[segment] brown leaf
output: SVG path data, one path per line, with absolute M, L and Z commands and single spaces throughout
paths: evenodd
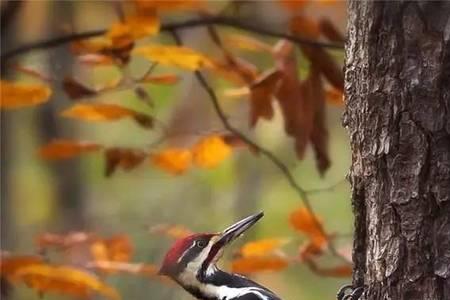
M 279 271 L 286 268 L 289 264 L 288 260 L 282 256 L 276 255 L 269 255 L 265 256 L 257 256 L 243 257 L 233 260 L 231 268 L 233 272 L 242 274 L 246 274 L 259 272 L 266 271 Z
M 78 82 L 74 79 L 70 77 L 65 77 L 62 82 L 63 88 L 64 90 L 71 99 L 75 100 L 86 97 L 91 97 L 97 95 L 97 92 L 85 86 Z
M 345 40 L 344 36 L 342 34 L 336 27 L 333 23 L 332 21 L 325 17 L 320 19 L 319 23 L 319 27 L 322 34 L 327 37 L 330 41 L 344 44 Z
M 116 300 L 120 299 L 118 292 L 113 288 L 103 283 L 95 276 L 81 270 L 67 266 L 55 266 L 39 264 L 40 265 L 32 265 L 25 267 L 19 269 L 14 276 L 15 280 L 24 282 L 30 287 L 35 289 L 41 293 L 53 292 L 81 298 L 88 298 L 92 292 L 96 292 L 110 299 Z
M 270 70 L 259 77 L 250 87 L 250 126 L 253 127 L 255 126 L 260 118 L 271 120 L 274 113 L 272 105 L 272 99 L 276 89 L 278 83 L 282 77 L 282 72 L 278 70 Z
M 329 136 L 327 126 L 326 128 L 325 109 L 325 93 L 320 72 L 316 66 L 312 66 L 310 70 L 310 74 L 307 82 L 310 86 L 310 95 L 314 104 L 314 119 L 313 128 L 311 134 L 311 141 L 315 155 L 317 168 L 321 176 L 323 176 L 324 172 L 329 168 L 330 164 L 328 145 Z
M 256 66 L 249 62 L 241 58 L 235 57 L 229 52 L 225 52 L 223 60 L 215 61 L 214 71 L 221 75 L 226 79 L 234 83 L 239 84 L 246 84 L 250 85 L 258 77 L 259 71 Z
M 141 164 L 148 156 L 146 152 L 139 150 L 135 149 L 121 148 L 109 148 L 105 150 L 106 167 L 105 170 L 105 176 L 108 177 L 112 175 L 116 170 L 118 168 L 119 168 L 125 171 L 129 171 L 135 168 Z
M 335 106 L 337 106 L 342 107 L 344 103 L 343 100 L 343 96 L 344 98 L 342 91 L 334 88 L 329 88 L 331 89 L 326 90 L 326 98 L 327 102 Z
M 52 93 L 51 89 L 48 86 L 40 84 L 22 83 L 3 80 L 0 80 L 0 107 L 3 109 L 14 109 L 21 108 L 29 106 L 33 106 L 44 103 L 48 101 Z
M 94 152 L 103 149 L 101 145 L 95 143 L 79 141 L 61 140 L 55 140 L 43 146 L 39 150 L 39 156 L 44 159 L 54 160 L 61 159 L 67 159 L 85 153 Z
M 301 82 L 298 78 L 297 62 L 292 43 L 284 40 L 278 43 L 274 51 L 277 64 L 277 68 L 281 71 L 283 75 L 276 96 L 281 108 L 284 120 L 284 126 L 287 134 L 295 138 L 296 152 L 299 159 L 302 159 L 303 157 L 313 129 L 314 109 L 313 99 L 309 93 L 309 89 L 302 88 Z
M 343 91 L 344 83 L 344 75 L 342 69 L 331 55 L 323 49 L 319 47 L 315 47 L 303 45 L 300 47 L 305 56 L 310 60 L 312 65 L 318 67 L 327 80 L 336 88 Z M 291 30 L 297 37 L 311 39 L 316 37 L 318 29 L 312 28 L 307 26 L 303 28 L 296 25 L 296 23 L 301 23 L 302 17 L 297 17 L 292 20 L 291 26 Z

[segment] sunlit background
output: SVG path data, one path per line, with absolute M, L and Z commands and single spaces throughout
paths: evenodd
M 115 67 L 87 67 L 77 63 L 66 46 L 32 52 L 19 57 L 13 62 L 48 74 L 55 82 L 52 102 L 34 108 L 2 112 L 2 221 L 2 249 L 13 253 L 36 254 L 35 239 L 42 232 L 62 233 L 75 230 L 94 232 L 105 237 L 116 234 L 128 234 L 136 247 L 132 261 L 159 264 L 172 241 L 169 237 L 149 234 L 148 227 L 157 224 L 180 224 L 194 231 L 218 231 L 242 217 L 263 210 L 266 216 L 243 238 L 232 246 L 236 249 L 245 241 L 258 238 L 285 237 L 291 241 L 285 248 L 286 253 L 295 257 L 304 238 L 289 225 L 289 214 L 301 205 L 301 200 L 285 178 L 271 162 L 244 149 L 234 151 L 232 157 L 211 170 L 193 169 L 180 176 L 169 175 L 147 163 L 130 172 L 118 171 L 108 179 L 104 175 L 104 158 L 99 154 L 89 154 L 67 161 L 44 161 L 37 156 L 38 148 L 55 138 L 63 138 L 94 141 L 109 146 L 144 147 L 158 141 L 163 133 L 160 127 L 153 130 L 142 129 L 130 120 L 107 123 L 88 123 L 59 117 L 59 112 L 73 104 L 61 89 L 59 82 L 67 74 L 92 87 L 114 80 L 121 74 Z M 224 91 L 231 85 L 217 76 L 208 75 L 231 122 L 278 156 L 290 169 L 305 190 L 331 188 L 310 194 L 311 203 L 328 232 L 340 233 L 336 243 L 340 250 L 349 253 L 351 245 L 352 219 L 348 184 L 344 181 L 350 162 L 348 137 L 341 124 L 342 107 L 327 105 L 327 118 L 330 140 L 331 167 L 322 179 L 316 169 L 313 152 L 309 149 L 304 161 L 297 160 L 293 148 L 293 140 L 284 133 L 281 114 L 278 108 L 274 120 L 259 122 L 255 131 L 248 128 L 248 98 L 225 98 Z M 173 135 L 165 143 L 181 146 L 211 132 L 224 132 L 207 96 L 191 74 L 174 68 L 158 67 L 156 73 L 176 73 L 182 76 L 181 82 L 172 86 L 148 84 L 143 86 L 151 97 L 155 107 L 151 110 L 129 90 L 108 93 L 87 101 L 118 103 L 156 116 Z M 117 2 L 95 1 L 24 1 L 13 29 L 2 46 L 3 51 L 31 42 L 74 32 L 108 28 L 117 18 Z M 318 276 L 301 263 L 294 263 L 286 271 L 255 274 L 252 278 L 275 291 L 284 299 L 334 299 L 338 287 L 349 282 L 350 278 L 337 279 Z M 182 288 L 141 276 L 115 275 L 108 277 L 107 282 L 118 288 L 124 299 L 192 299 Z M 250 1 L 232 13 L 236 17 L 273 30 L 286 31 L 287 21 L 292 12 L 277 1 Z M 319 2 L 304 6 L 299 13 L 329 18 L 345 33 L 345 2 Z M 188 29 L 181 33 L 186 44 L 214 56 L 217 52 L 204 29 Z M 274 63 L 264 55 L 231 49 L 263 69 Z M 39 295 L 22 285 L 12 293 L 11 299 L 39 299 Z M 138 75 L 146 71 L 150 64 L 144 60 L 136 59 L 131 62 L 130 72 Z M 227 9 L 229 1 L 211 1 L 210 6 L 215 11 Z M 32 81 L 31 77 L 6 69 L 8 77 Z M 182 19 L 194 14 L 185 12 L 168 16 L 164 21 Z M 308 73 L 308 62 L 300 56 L 299 68 L 302 75 Z M 170 36 L 160 34 L 157 42 L 174 43 Z M 342 64 L 343 52 L 337 50 L 332 53 Z M 320 263 L 333 265 L 337 258 L 325 258 Z M 278 40 L 254 35 L 273 45 Z M 47 294 L 44 299 L 64 299 L 64 297 Z M 227 28 L 220 28 L 220 33 L 238 32 Z M 227 259 L 223 259 L 223 268 L 228 269 Z M 226 254 L 231 257 L 233 248 Z

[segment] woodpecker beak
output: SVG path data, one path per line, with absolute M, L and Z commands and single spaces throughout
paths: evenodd
M 224 246 L 228 244 L 237 238 L 264 216 L 264 212 L 260 212 L 260 213 L 252 215 L 241 220 L 235 223 L 227 228 L 221 233 L 219 234 L 219 238 L 218 243 L 219 243 Z

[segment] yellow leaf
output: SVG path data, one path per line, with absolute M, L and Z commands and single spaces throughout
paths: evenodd
M 240 253 L 243 257 L 258 256 L 264 256 L 271 252 L 277 250 L 288 242 L 286 239 L 276 238 L 272 238 L 270 239 L 263 239 L 247 243 L 241 248 Z
M 267 256 L 259 256 L 243 257 L 233 260 L 232 265 L 232 271 L 238 273 L 245 274 L 258 272 L 265 271 L 279 271 L 285 268 L 289 265 L 289 261 L 285 258 L 281 256 L 273 255 Z
M 231 147 L 225 143 L 222 137 L 216 135 L 212 135 L 204 138 L 199 141 L 194 145 L 192 149 L 193 157 L 195 164 L 200 167 L 207 168 L 213 168 L 219 165 L 220 163 L 231 155 Z
M 131 35 L 136 39 L 151 35 L 155 35 L 159 32 L 160 24 L 159 18 L 157 17 L 156 12 L 148 12 L 142 13 L 138 11 L 138 13 L 130 16 L 127 16 L 125 20 L 126 23 L 129 27 Z
M 213 61 L 204 55 L 192 49 L 185 47 L 172 46 L 154 45 L 145 46 L 137 47 L 133 50 L 132 54 L 138 55 L 155 62 L 165 65 L 178 67 L 193 71 L 198 70 L 202 68 L 213 68 L 214 65 Z
M 18 270 L 15 276 L 15 280 L 20 280 L 24 282 L 29 286 L 43 293 L 52 292 L 83 298 L 88 298 L 92 292 L 96 292 L 104 296 L 114 300 L 120 299 L 118 292 L 113 288 L 103 283 L 95 276 L 88 273 L 72 267 L 64 266 L 38 265 L 32 265 Z
M 315 246 L 320 249 L 328 244 L 328 238 L 323 229 L 320 221 L 308 210 L 304 207 L 301 207 L 290 214 L 290 222 L 293 227 L 297 230 L 303 233 L 308 236 L 308 237 Z
M 157 153 L 152 154 L 151 159 L 152 163 L 158 167 L 174 175 L 179 175 L 183 173 L 191 166 L 192 160 L 192 154 L 189 150 L 185 149 L 173 148 L 169 148 L 164 150 Z
M 54 160 L 57 159 L 65 159 L 70 158 L 83 153 L 92 152 L 100 150 L 102 146 L 98 144 L 87 142 L 78 141 L 60 140 L 55 140 L 43 146 L 39 150 L 39 154 L 41 158 Z
M 44 103 L 48 101 L 51 94 L 51 90 L 48 86 L 40 84 L 21 83 L 3 80 L 0 80 L 0 94 L 1 96 L 0 107 L 4 109 L 11 109 L 20 108 L 28 106 L 32 106 Z

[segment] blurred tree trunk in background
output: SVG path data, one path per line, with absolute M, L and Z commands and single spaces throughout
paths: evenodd
M 350 174 L 353 206 L 355 216 L 354 267 L 353 284 L 366 285 L 364 299 L 423 300 L 428 299 L 439 300 L 450 299 L 450 2 L 406 1 L 372 2 L 351 0 L 349 6 L 348 43 L 346 49 L 346 110 L 343 121 L 350 134 L 352 150 L 352 166 Z
M 81 177 L 81 170 L 79 158 L 70 160 L 59 161 L 49 165 L 51 169 L 51 181 L 55 189 L 56 206 L 53 214 L 57 224 L 52 224 L 58 228 L 67 229 L 82 229 L 86 224 L 84 213 L 83 196 L 83 187 Z M 70 104 L 61 88 L 60 83 L 63 77 L 72 74 L 73 62 L 72 56 L 68 50 L 68 46 L 64 46 L 48 51 L 48 58 L 49 72 L 52 78 L 57 78 L 58 80 L 52 88 L 54 101 L 51 101 L 40 109 L 39 114 L 39 132 L 42 140 L 39 144 L 45 144 L 56 138 L 71 139 L 77 136 L 73 125 L 66 122 L 62 122 L 57 113 Z M 74 2 L 59 1 L 49 2 L 50 16 L 50 35 L 54 36 L 58 36 L 62 34 L 61 30 L 65 24 L 70 26 L 73 18 Z
M 1 190 L 0 194 L 1 200 L 0 214 L 1 226 L 1 244 L 3 249 L 12 249 L 14 241 L 13 239 L 15 225 L 13 213 L 11 209 L 10 180 L 11 176 L 10 169 L 10 163 L 13 155 L 13 151 L 11 151 L 10 134 L 10 117 L 1 109 L 0 121 L 1 157 L 0 167 L 1 169 Z M 13 48 L 15 43 L 15 21 L 23 1 L 3 1 L 1 9 L 1 23 L 0 27 L 1 37 L 1 52 L 3 53 L 7 49 Z M 1 63 L 1 78 L 8 78 L 7 70 L 4 63 Z

